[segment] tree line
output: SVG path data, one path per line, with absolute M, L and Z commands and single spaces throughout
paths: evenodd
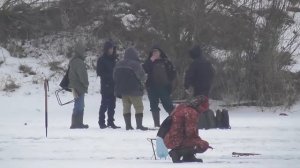
M 299 45 L 299 30 L 296 23 L 295 17 L 300 10 L 300 0 L 203 0 L 199 1 L 191 0 L 77 0 L 36 1 L 5 0 L 0 9 L 0 43 L 4 46 L 11 39 L 28 40 L 47 35 L 62 32 L 73 32 L 79 28 L 83 28 L 85 32 L 100 40 L 109 38 L 118 42 L 120 46 L 134 45 L 141 51 L 144 58 L 148 56 L 148 50 L 155 44 L 160 44 L 176 67 L 177 71 L 177 88 L 173 96 L 178 99 L 186 96 L 183 91 L 183 77 L 190 60 L 187 53 L 191 46 L 195 44 L 201 45 L 207 58 L 213 63 L 216 73 L 212 90 L 211 97 L 215 99 L 226 100 L 230 102 L 248 103 L 261 106 L 292 105 L 298 98 L 297 94 L 299 90 L 299 74 L 291 72 L 290 68 L 294 62 L 293 57 L 297 56 L 297 49 Z M 100 47 L 96 45 L 92 47 Z

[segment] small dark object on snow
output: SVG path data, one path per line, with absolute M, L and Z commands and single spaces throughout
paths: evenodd
M 289 115 L 285 113 L 281 113 L 278 115 L 283 116 L 287 116 Z
M 216 118 L 214 112 L 212 110 L 208 109 L 208 110 L 204 112 L 200 115 L 198 127 L 200 129 L 207 129 L 216 128 Z
M 24 123 L 25 126 L 27 126 L 27 123 Z
M 222 129 L 231 129 L 231 127 L 229 123 L 229 115 L 228 110 L 224 109 L 222 111 L 218 109 L 216 112 L 216 127 Z
M 260 155 L 262 154 L 254 153 L 242 153 L 236 152 L 232 152 L 232 157 L 246 156 L 251 156 Z

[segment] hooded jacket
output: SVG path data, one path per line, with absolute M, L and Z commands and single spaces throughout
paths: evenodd
M 190 57 L 194 60 L 193 61 L 188 68 L 186 72 L 184 84 L 185 89 L 190 89 L 188 88 L 192 87 L 194 91 L 194 96 L 200 95 L 204 95 L 208 97 L 214 75 L 214 70 L 211 63 L 206 59 L 203 57 L 201 48 L 198 46 L 194 46 L 189 52 Z
M 86 65 L 84 62 L 85 58 L 84 53 L 84 47 L 81 45 L 77 45 L 74 50 L 74 55 L 71 59 L 69 65 L 70 68 L 68 73 L 69 79 L 69 88 L 71 88 L 75 89 L 78 95 L 83 95 L 81 94 L 87 93 L 89 84 L 87 70 Z
M 164 66 L 166 71 L 167 77 L 169 87 L 171 88 L 172 81 L 174 80 L 176 76 L 176 72 L 174 67 L 172 63 L 168 60 L 168 58 L 162 49 L 158 46 L 154 46 L 149 54 L 149 56 L 143 65 L 143 67 L 148 77 L 146 82 L 146 86 L 151 88 L 152 87 L 156 87 L 153 74 L 154 70 L 154 67 L 158 64 L 160 64 Z M 156 49 L 160 51 L 161 55 L 161 59 L 157 60 L 153 62 L 151 60 L 152 53 L 154 49 Z
M 114 72 L 115 92 L 116 95 L 138 96 L 142 96 L 143 94 L 143 84 L 145 80 L 145 73 L 141 65 L 141 63 L 138 57 L 138 55 L 137 51 L 133 48 L 129 48 L 125 51 L 124 60 L 118 62 L 115 68 Z
M 100 57 L 99 58 L 97 62 L 97 69 L 96 67 L 97 72 L 97 76 L 100 76 L 101 82 L 101 94 L 105 94 L 112 95 L 114 94 L 114 87 L 113 74 L 113 70 L 115 66 L 117 58 L 116 53 L 116 48 L 114 45 L 111 41 L 107 41 L 104 45 L 103 50 L 103 55 Z M 115 49 L 112 55 L 108 55 L 108 50 L 111 48 Z
M 198 125 L 200 114 L 207 110 L 209 106 L 208 100 L 207 97 L 204 97 L 204 101 L 200 104 L 199 105 L 198 101 L 196 106 L 194 106 L 194 102 L 185 104 L 181 104 L 175 108 L 173 112 L 171 113 L 172 123 L 170 128 L 168 132 L 165 136 L 164 138 L 164 142 L 167 148 L 172 149 L 176 148 L 177 149 L 191 147 L 197 147 L 198 150 L 202 152 L 206 151 L 209 146 L 209 144 L 205 141 L 201 139 L 198 133 Z

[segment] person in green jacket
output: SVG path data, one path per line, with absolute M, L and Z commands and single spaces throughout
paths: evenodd
M 73 111 L 72 116 L 72 121 L 70 129 L 83 128 L 88 128 L 88 125 L 84 124 L 83 125 L 84 105 L 84 97 L 86 92 L 87 94 L 89 84 L 87 70 L 86 65 L 84 61 L 85 57 L 84 53 L 85 49 L 82 43 L 77 43 L 74 48 L 73 56 L 70 61 L 69 66 L 69 74 L 68 72 L 69 80 L 69 88 L 71 88 L 75 99 Z

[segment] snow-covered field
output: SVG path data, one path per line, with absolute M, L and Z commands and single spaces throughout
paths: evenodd
M 17 71 L 20 62 L 6 54 L 5 61 L 0 67 L 1 81 L 9 75 L 18 82 L 22 87 L 11 93 L 0 91 L 0 123 L 0 168 L 33 168 L 37 167 L 50 168 L 70 167 L 75 168 L 80 167 L 99 168 L 108 166 L 113 168 L 154 167 L 172 168 L 176 167 L 189 168 L 195 167 L 216 168 L 251 168 L 255 167 L 272 168 L 297 167 L 300 163 L 300 148 L 298 144 L 300 140 L 300 103 L 288 111 L 282 110 L 264 109 L 264 113 L 256 107 L 242 107 L 229 109 L 230 113 L 231 130 L 221 130 L 217 129 L 207 130 L 199 130 L 200 137 L 208 141 L 215 149 L 196 156 L 203 159 L 205 163 L 195 163 L 173 164 L 170 158 L 158 160 L 154 160 L 151 145 L 146 139 L 155 137 L 157 131 L 126 131 L 122 115 L 122 106 L 121 99 L 117 100 L 116 116 L 116 124 L 122 126 L 122 129 L 108 129 L 100 130 L 97 123 L 98 119 L 98 111 L 101 99 L 99 92 L 99 78 L 95 78 L 95 72 L 89 72 L 91 85 L 89 93 L 86 97 L 86 107 L 84 121 L 91 127 L 86 130 L 69 130 L 72 108 L 72 104 L 60 107 L 53 92 L 58 88 L 59 79 L 54 78 L 50 81 L 48 138 L 45 137 L 44 116 L 44 91 L 42 83 L 32 85 L 30 77 L 25 77 Z M 33 70 L 46 74 L 50 74 L 45 66 L 30 58 L 26 58 L 21 61 L 34 66 Z M 144 125 L 152 127 L 153 123 L 149 108 L 149 102 L 146 96 L 144 100 L 145 110 Z M 248 152 L 262 154 L 257 156 L 232 157 L 232 152 Z M 211 101 L 211 109 L 216 110 L 221 102 Z M 68 92 L 62 99 L 67 100 L 70 96 Z M 278 116 L 282 112 L 286 112 L 289 116 Z M 160 118 L 165 118 L 166 114 L 163 110 Z M 134 117 L 132 118 L 135 127 Z

